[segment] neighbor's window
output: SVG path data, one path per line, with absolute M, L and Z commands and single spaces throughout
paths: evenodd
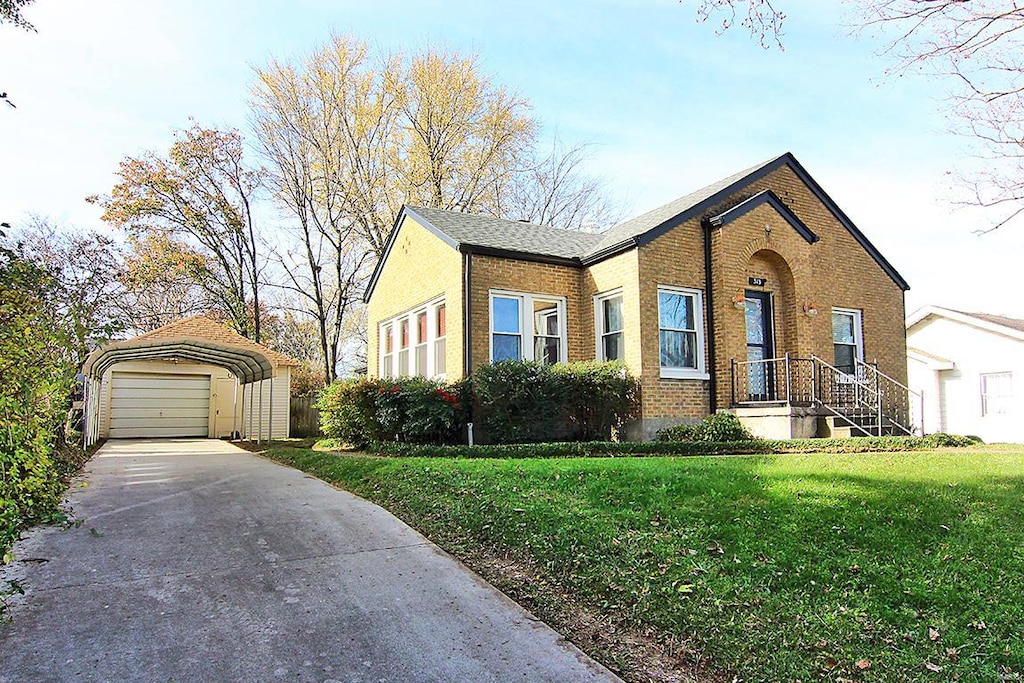
M 658 294 L 660 367 L 662 377 L 691 378 L 704 378 L 703 329 L 701 291 L 679 288 L 659 287 Z
M 999 415 L 1007 415 L 1011 413 L 1012 397 L 1012 373 L 1007 372 L 981 374 L 981 394 L 982 416 Z
M 836 368 L 848 374 L 856 374 L 856 361 L 863 361 L 863 346 L 861 322 L 861 311 L 853 309 L 834 308 L 832 312 L 832 320 L 834 351 L 834 362 Z
M 381 325 L 380 340 L 380 377 L 417 375 L 427 377 L 443 377 L 445 373 L 445 337 L 446 333 L 445 304 L 443 300 L 438 300 L 399 315 Z M 395 346 L 399 349 L 396 355 Z
M 507 360 L 534 360 L 550 364 L 564 361 L 567 346 L 565 324 L 565 303 L 563 298 L 539 295 L 499 292 L 491 292 L 491 362 Z

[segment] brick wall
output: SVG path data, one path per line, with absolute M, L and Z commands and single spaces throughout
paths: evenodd
M 490 361 L 490 291 L 494 289 L 523 293 L 565 297 L 566 303 L 568 358 L 570 362 L 594 358 L 593 332 L 587 341 L 582 321 L 593 312 L 583 304 L 581 296 L 582 271 L 575 267 L 546 264 L 480 255 L 472 255 L 471 276 L 471 346 L 471 365 L 475 368 Z
M 463 374 L 462 297 L 462 255 L 411 218 L 406 217 L 398 228 L 399 232 L 367 306 L 368 336 L 367 360 L 369 377 L 377 377 L 379 370 L 378 336 L 380 323 L 442 295 L 445 297 L 447 322 L 445 349 L 446 353 L 446 376 L 449 380 L 461 378 Z

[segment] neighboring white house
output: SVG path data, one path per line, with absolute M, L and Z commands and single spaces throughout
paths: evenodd
M 912 314 L 907 320 L 908 378 L 911 389 L 922 392 L 924 400 L 924 427 L 926 433 L 943 432 L 980 436 L 985 442 L 1024 442 L 1024 320 L 988 314 L 959 312 L 935 306 L 927 306 Z
M 86 379 L 86 430 L 88 443 L 100 438 L 206 437 L 262 440 L 289 436 L 290 371 L 298 362 L 244 337 L 203 315 L 182 319 L 131 339 L 113 343 L 92 352 L 83 369 Z

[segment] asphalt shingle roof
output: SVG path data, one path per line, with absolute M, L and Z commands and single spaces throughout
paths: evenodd
M 414 206 L 406 207 L 410 212 L 419 216 L 456 243 L 520 253 L 580 260 L 626 244 L 710 198 L 751 174 L 774 162 L 776 158 L 741 171 L 617 225 L 602 233 L 587 233 L 576 230 L 539 225 L 527 222 Z
M 244 337 L 206 315 L 200 314 L 172 322 L 153 330 L 139 335 L 131 340 L 152 340 L 188 338 L 207 340 L 261 353 L 276 367 L 300 365 L 296 360 Z
M 958 313 L 994 324 L 1009 328 L 1019 332 L 1024 332 L 1024 320 L 998 315 L 971 312 L 957 311 Z
M 540 225 L 527 222 L 501 219 L 489 216 L 454 212 L 424 207 L 408 206 L 407 210 L 423 219 L 457 243 L 500 250 L 571 259 L 580 258 L 601 240 L 601 235 L 574 230 Z
M 590 253 L 597 253 L 638 237 L 681 214 L 776 160 L 772 159 L 734 174 L 649 211 L 639 216 L 614 226 L 604 233 L 600 242 Z

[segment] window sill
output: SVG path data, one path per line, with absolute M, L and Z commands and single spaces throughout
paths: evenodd
M 697 370 L 692 370 L 672 368 L 663 368 L 660 369 L 660 379 L 704 380 L 710 380 L 710 374 Z

